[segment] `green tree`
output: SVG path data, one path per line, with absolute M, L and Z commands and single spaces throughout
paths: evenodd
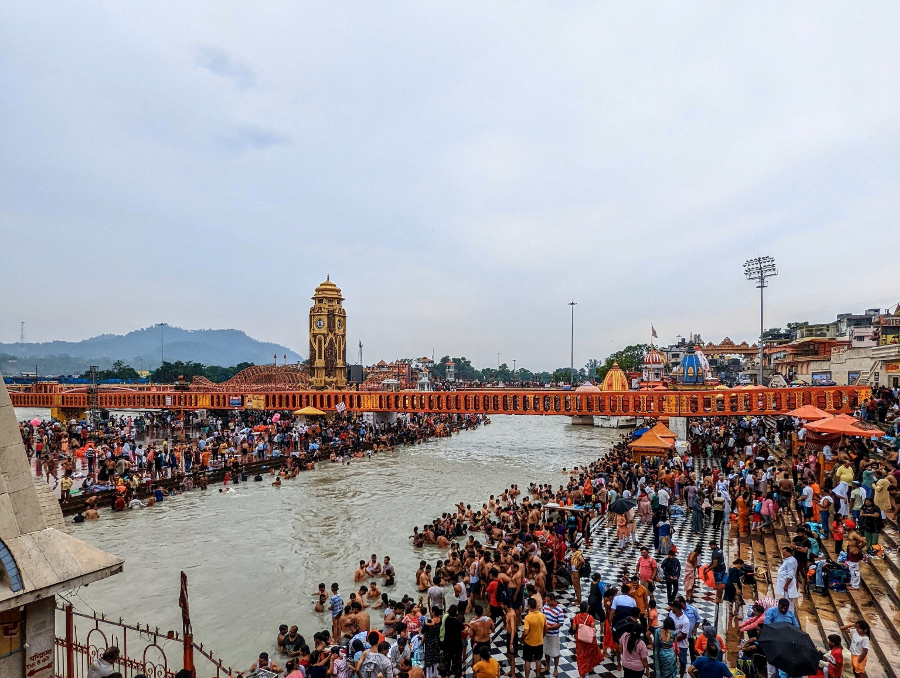
M 151 373 L 151 381 L 158 383 L 173 383 L 177 381 L 178 377 L 184 375 L 185 381 L 190 382 L 194 376 L 205 376 L 204 371 L 204 365 L 190 361 L 185 362 L 179 361 L 171 362 L 165 361 Z
M 587 372 L 585 368 L 575 369 L 574 374 L 574 384 L 573 383 L 573 374 L 571 368 L 567 367 L 562 367 L 556 369 L 552 375 L 552 380 L 559 383 L 578 385 L 584 382 L 587 378 Z
M 795 322 L 787 323 L 786 328 L 790 335 L 790 340 L 794 340 L 797 338 L 800 329 L 809 325 L 809 321 L 804 321 L 802 322 Z
M 98 372 L 98 379 L 103 380 L 117 379 L 126 380 L 137 380 L 139 376 L 136 370 L 132 367 L 120 360 L 116 360 L 109 370 L 102 370 Z
M 588 378 L 595 378 L 597 374 L 597 370 L 601 367 L 600 361 L 596 359 L 590 359 L 585 365 L 585 370 L 586 368 Z
M 606 370 L 610 369 L 616 361 L 620 368 L 626 372 L 639 370 L 651 348 L 650 344 L 637 344 L 627 346 L 623 349 L 614 353 L 608 357 L 605 362 Z

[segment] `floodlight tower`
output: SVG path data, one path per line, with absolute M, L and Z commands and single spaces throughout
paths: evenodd
M 759 385 L 763 386 L 764 325 L 763 315 L 764 303 L 764 290 L 767 286 L 767 280 L 777 275 L 777 271 L 774 258 L 770 256 L 764 256 L 747 260 L 744 264 L 745 277 L 749 280 L 755 282 L 760 290 L 760 326 L 759 349 Z

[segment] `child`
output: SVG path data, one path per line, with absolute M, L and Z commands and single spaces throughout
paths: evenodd
M 843 551 L 844 527 L 843 521 L 839 518 L 832 523 L 832 534 L 835 544 L 835 555 L 836 557 Z
M 851 656 L 851 664 L 854 675 L 858 678 L 865 676 L 865 672 L 869 645 L 870 641 L 870 628 L 868 623 L 863 620 L 859 620 L 853 625 L 846 625 L 839 628 L 843 631 L 850 630 L 851 634 L 850 650 Z
M 656 597 L 650 596 L 648 604 L 648 626 L 651 634 L 659 627 L 657 606 L 655 598 Z
M 829 653 L 820 662 L 820 666 L 825 669 L 824 674 L 826 678 L 841 678 L 844 660 L 843 656 L 841 635 L 836 634 L 832 634 L 827 637 L 829 645 Z

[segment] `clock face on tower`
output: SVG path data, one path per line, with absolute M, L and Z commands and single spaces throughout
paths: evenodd
M 325 327 L 325 323 L 324 319 L 320 318 L 317 318 L 314 323 L 316 328 L 320 330 L 321 330 Z
M 343 322 L 339 317 L 336 322 L 337 329 L 339 330 L 343 329 Z

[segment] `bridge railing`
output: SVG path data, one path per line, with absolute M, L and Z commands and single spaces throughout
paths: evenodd
M 749 389 L 682 391 L 579 392 L 567 390 L 517 389 L 470 390 L 454 392 L 430 392 L 288 391 L 229 393 L 189 391 L 98 391 L 96 404 L 103 409 L 195 410 L 208 409 L 294 410 L 310 406 L 325 411 L 345 410 L 358 411 L 547 415 L 670 416 L 744 415 L 767 415 L 782 414 L 803 405 L 812 405 L 832 413 L 854 412 L 871 394 L 870 388 L 858 386 L 837 386 L 772 389 Z M 87 393 L 46 393 L 12 392 L 11 397 L 15 407 L 34 407 L 85 410 L 89 405 Z

